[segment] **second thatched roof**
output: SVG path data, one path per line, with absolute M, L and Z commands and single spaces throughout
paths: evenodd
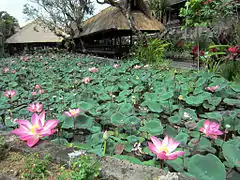
M 113 7 L 108 7 L 102 11 L 98 14 L 90 18 L 84 22 L 83 27 L 83 31 L 79 34 L 75 36 L 76 38 L 91 35 L 100 32 L 111 30 L 130 30 L 127 19 L 125 17 L 120 10 L 120 9 Z M 132 13 L 135 23 L 138 29 L 142 31 L 163 31 L 164 29 L 164 25 L 160 22 L 150 16 L 149 16 L 142 11 L 140 10 L 133 10 Z
M 12 36 L 6 40 L 6 43 L 10 44 L 29 43 L 46 43 L 51 42 L 49 43 L 56 42 L 60 42 L 64 39 L 57 36 L 47 28 L 46 28 L 38 24 L 37 21 L 34 21 L 26 25 L 22 28 L 16 33 Z

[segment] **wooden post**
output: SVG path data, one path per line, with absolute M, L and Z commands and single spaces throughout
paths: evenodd
M 117 38 L 115 34 L 114 39 L 114 49 L 116 49 L 117 45 Z
M 199 40 L 200 42 L 199 37 L 199 27 L 197 24 L 197 38 L 198 52 L 198 61 L 197 64 L 198 62 L 197 66 L 199 72 L 200 69 L 200 51 Z
M 130 47 L 132 47 L 133 43 L 133 39 L 132 32 L 131 30 L 130 37 Z
M 120 35 L 119 38 L 119 44 L 121 49 L 122 44 L 121 39 L 122 41 L 122 37 Z

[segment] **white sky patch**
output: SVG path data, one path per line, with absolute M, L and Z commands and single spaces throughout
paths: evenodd
M 0 0 L 0 11 L 7 11 L 10 15 L 15 17 L 18 21 L 21 27 L 30 22 L 28 20 L 27 22 L 27 17 L 21 12 L 23 12 L 23 8 L 24 4 L 28 3 L 28 0 Z M 109 6 L 107 5 L 103 5 L 96 3 L 96 1 L 94 0 L 94 5 L 95 9 L 94 14 L 96 14 L 107 7 Z

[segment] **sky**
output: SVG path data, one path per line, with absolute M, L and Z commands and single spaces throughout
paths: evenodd
M 24 14 L 22 13 L 24 4 L 28 3 L 28 0 L 0 0 L 0 11 L 7 11 L 10 15 L 15 17 L 18 21 L 21 27 L 25 25 L 29 22 Z M 107 5 L 101 5 L 97 3 L 94 1 L 95 12 L 93 13 L 95 14 L 99 12 L 103 9 L 107 7 Z

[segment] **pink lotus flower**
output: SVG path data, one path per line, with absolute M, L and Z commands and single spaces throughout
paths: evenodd
M 69 109 L 69 111 L 64 112 L 66 116 L 71 117 L 77 117 L 80 113 L 81 112 L 79 108 L 77 109 Z
M 117 69 L 119 66 L 118 64 L 114 64 L 113 67 Z
M 210 120 L 205 120 L 204 123 L 203 127 L 202 127 L 198 130 L 200 131 L 206 135 L 208 138 L 208 136 L 214 139 L 218 139 L 217 138 L 218 135 L 222 135 L 223 133 L 223 132 L 219 130 L 220 125 L 218 123 L 209 121 Z
M 13 70 L 12 73 L 14 74 L 18 71 L 15 70 Z
M 218 85 L 215 86 L 207 87 L 206 90 L 213 92 L 220 88 L 220 86 Z
M 45 111 L 43 111 L 40 115 L 34 114 L 32 115 L 31 122 L 30 122 L 27 120 L 19 120 L 15 121 L 21 126 L 19 128 L 12 131 L 12 133 L 20 137 L 21 140 L 26 141 L 28 146 L 31 147 L 38 143 L 38 142 L 42 137 L 49 136 L 55 133 L 56 131 L 56 129 L 54 129 L 57 125 L 59 122 L 59 120 L 47 120 L 49 121 L 45 122 Z
M 37 95 L 37 92 L 35 91 L 33 92 L 32 93 L 33 96 Z
M 34 89 L 35 88 L 36 89 L 40 89 L 41 87 L 39 84 L 35 85 Z
M 38 113 L 42 112 L 43 104 L 41 104 L 38 102 L 37 101 L 35 105 L 34 103 L 29 105 L 27 108 L 27 110 L 33 113 L 38 112 Z
M 4 73 L 6 73 L 11 69 L 8 68 L 6 68 L 2 71 L 4 71 Z
M 86 85 L 87 84 L 91 81 L 91 78 L 90 77 L 86 77 L 82 79 L 82 83 L 83 81 Z
M 4 95 L 5 97 L 10 98 L 14 97 L 16 95 L 16 91 L 12 90 L 7 90 L 5 94 Z
M 148 142 L 148 146 L 149 150 L 156 154 L 158 159 L 167 160 L 173 160 L 177 158 L 179 156 L 181 156 L 186 153 L 183 151 L 177 151 L 173 152 L 179 145 L 180 144 L 179 142 L 175 142 L 174 139 L 170 138 L 167 136 L 161 141 L 160 141 L 154 136 L 152 136 L 151 139 L 151 141 L 154 143 Z
M 89 67 L 89 71 L 93 73 L 98 72 L 100 70 L 98 68 L 94 67 L 90 68 Z
M 43 89 L 39 89 L 39 91 L 37 91 L 41 94 L 43 94 L 45 91 Z
M 135 64 L 134 69 L 140 69 L 141 67 L 142 66 L 136 65 Z
M 95 64 L 93 63 L 95 62 L 90 62 L 91 65 Z

